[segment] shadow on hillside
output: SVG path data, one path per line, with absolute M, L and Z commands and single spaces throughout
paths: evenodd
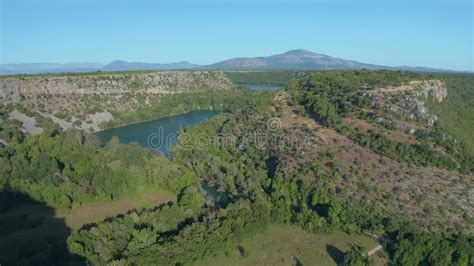
M 326 250 L 329 255 L 333 260 L 336 264 L 340 264 L 343 262 L 344 258 L 344 253 L 336 247 L 332 245 L 327 244 L 326 246 Z
M 0 265 L 64 265 L 69 264 L 80 265 L 84 265 L 83 259 L 68 253 L 67 249 L 66 240 L 71 231 L 66 225 L 63 220 L 55 217 L 55 210 L 31 198 L 26 194 L 18 192 L 0 192 Z

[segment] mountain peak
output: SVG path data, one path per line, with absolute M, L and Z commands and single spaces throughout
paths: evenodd
M 293 49 L 295 50 L 290 50 L 284 53 L 287 54 L 294 54 L 309 53 L 314 53 L 310 51 L 305 49 Z
M 309 70 L 346 69 L 375 68 L 379 66 L 374 66 L 357 62 L 335 58 L 322 54 L 315 53 L 304 49 L 296 49 L 280 54 L 272 55 L 267 57 L 247 58 L 238 58 L 226 60 L 209 66 L 210 68 L 229 69 L 302 69 Z
M 322 56 L 324 55 L 320 54 L 304 49 L 294 49 L 296 50 L 291 50 L 287 52 L 282 54 L 283 55 L 287 55 L 304 56 Z
M 123 60 L 114 60 L 108 65 L 121 65 L 128 64 L 128 62 Z

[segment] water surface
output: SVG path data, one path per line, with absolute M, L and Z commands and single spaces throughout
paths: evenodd
M 275 90 L 280 88 L 281 86 L 269 84 L 238 84 L 238 86 L 244 87 L 248 87 L 252 90 Z
M 161 153 L 170 159 L 170 152 L 171 148 L 176 142 L 176 135 L 182 128 L 192 126 L 202 121 L 210 118 L 220 113 L 219 111 L 203 110 L 177 115 L 142 123 L 134 124 L 106 130 L 99 132 L 96 134 L 103 146 L 114 136 L 118 137 L 121 143 L 137 142 L 142 146 L 152 150 L 157 153 Z

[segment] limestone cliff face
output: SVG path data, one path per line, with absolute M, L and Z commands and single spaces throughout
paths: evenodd
M 441 102 L 447 97 L 448 91 L 444 82 L 440 80 L 419 80 L 395 87 L 389 87 L 372 89 L 365 92 L 364 95 L 369 95 L 372 101 L 371 105 L 385 111 L 380 115 L 374 119 L 374 123 L 380 123 L 389 124 L 398 129 L 408 130 L 411 134 L 422 128 L 428 129 L 433 126 L 437 119 L 435 115 L 429 113 L 429 111 L 425 106 L 425 102 L 428 97 L 432 97 L 436 102 Z
M 423 81 L 419 81 L 413 85 L 415 85 L 415 90 L 422 94 L 426 99 L 429 96 L 433 97 L 436 101 L 441 102 L 447 97 L 448 93 L 447 87 L 446 86 L 444 82 L 440 80 L 427 80 Z
M 21 95 L 44 94 L 112 94 L 132 92 L 137 92 L 153 94 L 168 94 L 219 89 L 230 89 L 233 83 L 227 78 L 223 72 L 217 71 L 167 71 L 165 72 L 143 73 L 128 73 L 85 75 L 58 76 L 54 77 L 42 76 L 3 78 L 0 79 L 0 99 L 7 101 L 20 101 Z
M 18 87 L 13 85 L 3 85 L 3 82 L 1 86 L 0 84 L 0 99 L 1 99 L 6 102 L 10 102 L 11 101 L 16 102 L 20 100 L 21 99 L 20 95 L 20 91 Z

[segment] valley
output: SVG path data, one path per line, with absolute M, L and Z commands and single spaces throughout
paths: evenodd
M 0 140 L 0 184 L 1 188 L 0 223 L 9 236 L 0 241 L 1 246 L 11 245 L 0 254 L 0 262 L 8 265 L 15 261 L 61 264 L 120 264 L 249 265 L 260 264 L 283 265 L 310 265 L 317 260 L 318 264 L 379 265 L 469 265 L 474 257 L 473 226 L 474 157 L 472 153 L 470 92 L 474 83 L 472 75 L 431 74 L 381 70 L 230 72 L 198 71 L 43 75 L 0 78 L 2 93 Z M 172 146 L 154 151 L 146 140 L 159 126 L 164 128 L 163 136 L 178 133 Z M 374 235 L 387 239 L 381 251 L 367 259 L 367 253 L 379 244 Z M 35 232 L 36 239 L 29 245 L 28 232 Z M 449 113 L 458 123 L 451 122 Z

